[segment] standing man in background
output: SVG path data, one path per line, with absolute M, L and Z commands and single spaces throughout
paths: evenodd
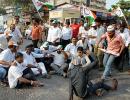
M 41 41 L 42 41 L 42 28 L 39 24 L 39 19 L 36 19 L 36 17 L 33 21 L 32 34 L 31 32 L 32 38 L 32 40 L 34 48 L 37 48 L 38 46 L 38 42 Z

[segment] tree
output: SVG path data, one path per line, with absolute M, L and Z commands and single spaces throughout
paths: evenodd
M 2 8 L 0 8 L 0 15 L 5 15 L 6 14 L 6 10 Z

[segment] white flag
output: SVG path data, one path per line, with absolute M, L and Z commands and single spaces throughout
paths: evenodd
M 115 14 L 120 17 L 124 16 L 124 15 L 120 7 L 118 7 L 118 8 L 114 10 L 114 14 Z
M 82 5 L 81 11 L 81 15 L 83 15 L 85 17 L 90 16 L 94 18 L 95 20 L 97 16 L 88 8 L 86 6 Z
M 32 0 L 33 3 L 37 10 L 37 11 L 40 10 L 43 5 L 43 2 L 42 2 L 38 0 Z

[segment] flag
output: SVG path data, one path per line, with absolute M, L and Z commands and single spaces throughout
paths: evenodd
M 83 15 L 85 17 L 91 16 L 92 18 L 96 19 L 97 16 L 89 9 L 85 6 L 83 5 L 81 9 L 81 15 Z
M 114 10 L 114 14 L 115 14 L 120 17 L 124 16 L 124 15 L 120 7 L 118 7 L 118 8 Z
M 33 3 L 37 10 L 38 12 L 40 10 L 43 5 L 43 2 L 42 2 L 38 0 L 32 0 Z

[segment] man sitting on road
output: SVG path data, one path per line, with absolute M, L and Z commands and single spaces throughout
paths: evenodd
M 7 73 L 8 73 L 8 70 L 11 65 L 11 64 L 14 60 L 15 58 L 15 54 L 17 51 L 17 49 L 16 49 L 18 45 L 16 44 L 12 41 L 11 40 L 8 44 L 8 49 L 4 50 L 0 55 L 0 79 L 1 81 L 5 81 Z
M 60 45 L 59 45 L 56 52 L 53 52 L 52 55 L 54 55 L 54 60 L 52 64 L 51 65 L 52 69 L 58 74 L 62 76 L 66 77 L 67 75 L 65 71 L 65 68 L 66 70 L 68 66 L 66 62 L 65 64 L 65 59 L 66 61 L 68 57 L 65 51 L 63 51 L 63 47 Z
M 15 58 L 15 60 L 11 66 L 8 73 L 8 79 L 10 88 L 20 88 L 24 85 L 39 86 L 43 86 L 43 84 L 38 81 L 37 82 L 35 76 L 30 68 L 24 67 L 27 65 L 24 65 L 23 60 L 24 62 L 23 54 L 21 53 L 16 53 Z
M 46 69 L 44 65 L 44 63 L 40 62 L 41 63 L 37 63 L 35 57 L 33 56 L 32 49 L 32 45 L 28 45 L 27 47 L 26 45 L 26 49 L 24 53 L 23 51 L 24 58 L 24 62 L 28 65 L 29 68 L 30 66 L 35 75 L 43 74 L 42 75 L 43 77 L 47 77 L 48 75 Z

